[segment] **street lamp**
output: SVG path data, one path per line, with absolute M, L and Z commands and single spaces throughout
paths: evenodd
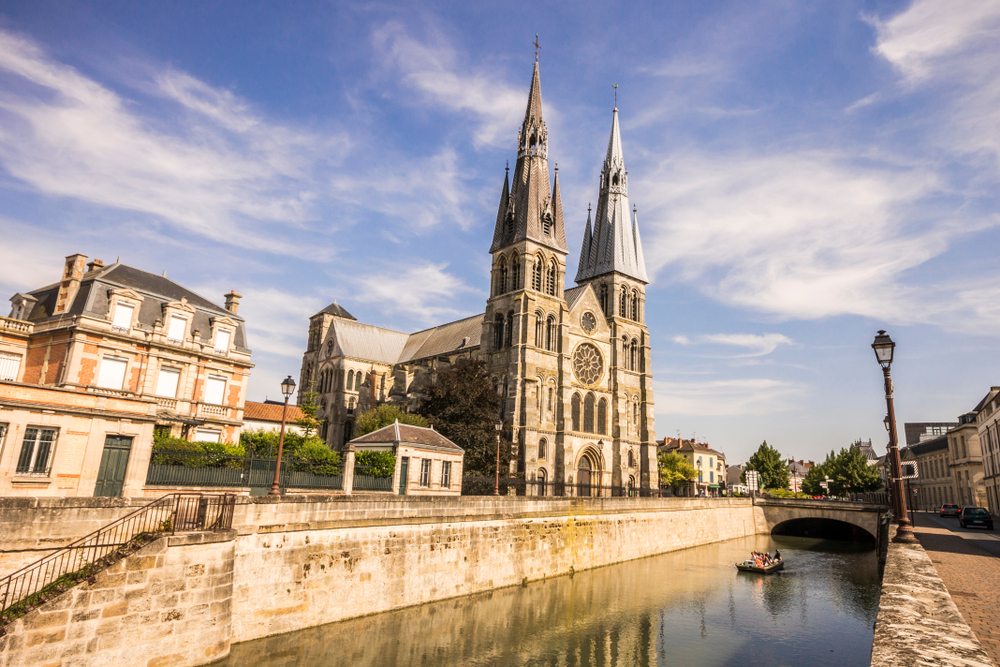
M 799 491 L 798 478 L 799 474 L 797 469 L 793 468 L 792 470 L 793 484 L 793 488 L 794 496 L 797 500 L 798 489 Z
M 274 480 L 269 495 L 280 495 L 280 482 L 279 484 L 281 462 L 283 450 L 283 442 L 286 424 L 287 411 L 289 399 L 294 391 L 296 384 L 290 375 L 281 384 L 281 390 L 284 397 L 284 404 L 279 439 L 277 457 Z
M 496 450 L 496 472 L 495 495 L 499 496 L 499 482 L 500 460 L 500 437 L 503 426 L 503 421 L 498 417 L 495 422 L 496 438 L 497 447 Z
M 912 532 L 911 524 L 907 515 L 906 498 L 903 491 L 900 455 L 898 445 L 893 399 L 893 385 L 890 375 L 890 368 L 893 358 L 895 344 L 884 330 L 879 330 L 872 345 L 878 361 L 883 371 L 885 396 L 887 404 L 887 416 L 889 431 L 888 453 L 890 461 L 890 479 L 895 505 L 894 510 L 898 524 L 897 532 L 894 541 L 899 542 L 914 542 L 915 538 Z

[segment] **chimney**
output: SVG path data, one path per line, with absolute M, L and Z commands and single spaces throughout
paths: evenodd
M 88 273 L 104 268 L 103 260 L 99 259 L 95 259 L 86 265 L 88 270 Z
M 87 256 L 80 254 L 74 254 L 66 257 L 63 275 L 61 280 L 56 304 L 52 315 L 65 314 L 71 306 L 79 288 L 80 282 L 84 274 L 85 263 Z
M 231 292 L 225 295 L 225 309 L 234 314 L 238 312 L 239 301 L 242 297 L 242 295 L 238 294 L 232 289 Z

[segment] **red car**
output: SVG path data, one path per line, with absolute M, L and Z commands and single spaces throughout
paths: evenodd
M 940 512 L 940 516 L 944 517 L 949 516 L 958 517 L 960 513 L 960 509 L 956 504 L 947 503 L 942 505 Z

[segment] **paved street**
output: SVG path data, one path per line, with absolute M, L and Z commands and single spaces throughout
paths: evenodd
M 1000 665 L 1000 580 L 1000 533 L 980 528 L 960 528 L 957 518 L 943 518 L 935 514 L 914 512 L 915 532 L 964 618 L 978 637 L 984 648 L 996 664 Z

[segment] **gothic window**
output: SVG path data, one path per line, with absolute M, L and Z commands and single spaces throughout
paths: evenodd
M 597 415 L 597 432 L 600 434 L 607 434 L 607 402 L 605 398 L 601 398 L 598 404 Z
M 507 267 L 506 258 L 501 257 L 499 261 L 496 295 L 504 294 L 507 290 L 508 271 Z
M 541 292 L 542 290 L 542 279 L 544 260 L 541 255 L 537 255 L 534 259 L 532 273 L 532 289 Z
M 633 421 L 634 425 L 638 426 L 639 420 L 639 401 L 638 397 L 633 397 Z
M 544 315 L 539 311 L 534 315 L 536 316 L 535 329 L 535 343 L 536 347 L 543 348 L 545 347 Z
M 538 444 L 538 454 L 537 458 L 540 460 L 544 460 L 546 457 L 546 445 L 547 443 L 545 438 L 541 438 Z
M 351 397 L 348 402 L 348 413 L 353 415 L 356 404 L 357 399 L 353 397 Z
M 345 421 L 343 428 L 343 441 L 344 445 L 352 439 L 353 431 L 353 421 Z
M 622 336 L 622 352 L 620 366 L 626 369 L 626 370 L 630 370 L 628 362 L 629 353 L 629 341 L 627 336 Z
M 552 235 L 553 222 L 552 213 L 547 212 L 543 215 L 542 220 L 543 230 L 544 234 L 548 235 Z
M 626 318 L 628 314 L 628 293 L 627 289 L 624 285 L 622 288 L 620 299 L 619 316 L 623 318 Z
M 504 317 L 502 313 L 497 313 L 495 317 L 494 326 L 494 349 L 498 350 L 502 349 L 504 341 Z
M 506 321 L 505 335 L 504 342 L 504 346 L 508 348 L 512 346 L 513 318 L 513 311 L 510 311 L 507 316 Z
M 520 262 L 518 254 L 516 252 L 511 256 L 510 273 L 510 283 L 509 290 L 516 290 L 520 288 Z
M 549 412 L 552 412 L 554 404 L 553 401 L 553 395 L 554 391 L 552 387 L 548 387 L 548 403 L 547 408 Z
M 506 226 L 506 230 L 508 235 L 512 235 L 514 231 L 515 221 L 515 216 L 513 210 L 509 210 L 507 214 L 505 222 Z
M 546 349 L 550 351 L 556 351 L 557 341 L 557 337 L 555 321 L 553 316 L 549 316 L 546 325 Z
M 634 338 L 631 343 L 629 357 L 629 369 L 633 371 L 637 369 L 636 359 L 637 355 L 637 342 Z
M 580 394 L 574 393 L 571 400 L 571 431 L 580 431 L 580 419 L 581 403 Z
M 594 424 L 595 398 L 592 393 L 588 393 L 584 401 L 584 418 L 583 431 L 589 433 L 595 433 Z
M 349 370 L 347 377 L 347 390 L 353 390 L 354 374 L 354 370 Z
M 553 296 L 556 294 L 556 277 L 557 271 L 555 261 L 550 261 L 547 272 L 546 279 L 546 293 Z
M 601 308 L 605 316 L 606 317 L 610 315 L 609 309 L 608 298 L 608 286 L 605 284 L 601 284 L 599 290 L 599 297 Z
M 628 467 L 633 469 L 634 465 L 634 458 L 633 451 L 630 449 L 628 452 Z
M 631 320 L 638 322 L 639 320 L 639 300 L 637 291 L 633 291 L 631 298 Z

